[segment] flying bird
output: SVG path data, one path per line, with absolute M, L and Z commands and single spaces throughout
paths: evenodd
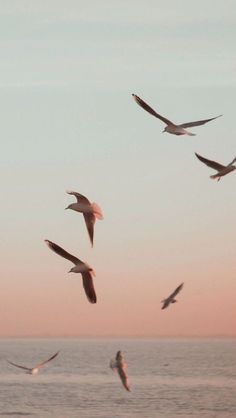
M 83 282 L 83 286 L 87 297 L 90 303 L 96 303 L 97 299 L 93 283 L 93 280 L 92 275 L 96 276 L 95 275 L 95 273 L 91 267 L 76 257 L 72 255 L 56 244 L 48 240 L 45 240 L 46 243 L 52 251 L 75 264 L 75 267 L 71 268 L 69 272 L 80 273 L 81 273 Z
M 164 309 L 168 307 L 170 303 L 174 303 L 178 301 L 175 298 L 176 295 L 180 292 L 183 287 L 184 283 L 183 283 L 181 284 L 180 284 L 170 296 L 163 300 L 162 301 L 163 304 L 162 309 Z
M 116 369 L 120 377 L 121 381 L 123 385 L 127 391 L 131 391 L 129 386 L 127 374 L 126 375 L 125 369 L 127 368 L 127 364 L 124 361 L 124 359 L 121 351 L 118 351 L 116 355 L 116 358 L 111 360 L 110 363 L 110 367 L 114 372 Z
M 236 162 L 236 158 L 235 158 L 226 166 L 223 165 L 219 163 L 205 158 L 196 153 L 195 152 L 196 157 L 202 162 L 208 166 L 218 171 L 217 172 L 217 173 L 213 175 L 210 176 L 210 178 L 215 179 L 219 182 L 220 178 L 233 171 L 236 169 L 236 166 L 233 165 L 234 162 Z
M 86 197 L 79 193 L 72 191 L 67 191 L 68 194 L 76 196 L 77 202 L 73 203 L 64 209 L 70 209 L 79 212 L 83 213 L 84 218 L 89 236 L 91 244 L 93 247 L 94 227 L 94 226 L 96 219 L 102 220 L 103 216 L 102 212 L 100 208 L 95 202 L 91 203 L 90 202 Z
M 34 375 L 38 373 L 39 369 L 43 367 L 46 364 L 55 358 L 59 353 L 59 351 L 52 356 L 48 359 L 40 363 L 34 367 L 33 368 L 29 368 L 21 365 L 19 365 L 7 360 L 8 363 L 12 365 L 21 369 L 25 370 L 27 374 L 29 374 Z
M 163 131 L 163 132 L 167 132 L 171 134 L 178 135 L 184 135 L 195 136 L 196 134 L 190 132 L 185 129 L 186 128 L 198 126 L 203 125 L 206 123 L 211 121 L 223 115 L 221 115 L 208 119 L 201 120 L 199 121 L 189 122 L 178 125 L 177 125 L 171 121 L 164 117 L 159 114 L 154 110 L 138 96 L 134 94 L 132 94 L 133 97 L 137 104 L 145 110 L 154 116 L 159 119 L 167 125 Z

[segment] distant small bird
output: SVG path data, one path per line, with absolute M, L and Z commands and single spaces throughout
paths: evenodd
M 174 303 L 178 301 L 175 298 L 175 297 L 180 291 L 183 287 L 184 283 L 183 283 L 181 284 L 180 284 L 170 296 L 165 299 L 164 298 L 161 302 L 163 303 L 162 309 L 164 309 L 168 307 L 170 303 Z
M 40 368 L 41 368 L 50 361 L 54 359 L 59 353 L 59 351 L 52 356 L 48 359 L 40 363 L 34 367 L 32 368 L 30 368 L 16 364 L 7 360 L 8 363 L 16 367 L 20 368 L 27 371 L 25 372 L 28 374 L 34 375 L 37 374 Z
M 93 269 L 87 264 L 82 261 L 76 257 L 72 255 L 56 244 L 48 240 L 45 240 L 46 244 L 48 245 L 50 249 L 62 257 L 67 259 L 76 265 L 68 272 L 81 273 L 83 282 L 83 286 L 87 297 L 90 303 L 96 303 L 97 299 L 93 283 L 92 275 L 96 276 L 95 275 L 95 273 Z
M 94 227 L 94 226 L 96 219 L 102 220 L 103 216 L 102 212 L 100 208 L 95 202 L 91 203 L 90 202 L 86 197 L 79 193 L 71 191 L 67 191 L 68 194 L 76 196 L 77 202 L 73 203 L 64 209 L 70 209 L 79 212 L 83 213 L 84 218 L 89 236 L 91 244 L 93 247 Z
M 138 96 L 134 94 L 132 94 L 133 97 L 137 104 L 143 108 L 145 110 L 154 116 L 162 121 L 167 125 L 163 131 L 163 132 L 167 132 L 171 134 L 180 135 L 184 135 L 195 136 L 196 134 L 190 132 L 185 129 L 185 128 L 203 125 L 206 123 L 211 121 L 223 115 L 221 115 L 208 119 L 197 121 L 185 123 L 178 125 L 177 125 L 159 114 L 154 110 Z
M 217 181 L 219 181 L 221 177 L 222 177 L 231 172 L 235 170 L 236 168 L 233 164 L 236 160 L 236 158 L 235 158 L 226 166 L 211 160 L 209 160 L 203 157 L 196 153 L 195 152 L 196 157 L 202 162 L 208 166 L 218 171 L 219 172 L 215 174 L 210 176 L 211 179 L 217 179 Z
M 124 361 L 124 359 L 121 351 L 118 351 L 116 355 L 116 358 L 110 361 L 110 367 L 114 372 L 116 369 L 120 377 L 121 381 L 123 385 L 127 391 L 131 391 L 129 386 L 127 374 L 126 375 L 125 369 L 127 368 L 127 364 Z

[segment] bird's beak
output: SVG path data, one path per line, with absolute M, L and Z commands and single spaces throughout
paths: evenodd
M 69 208 L 67 207 L 64 209 L 67 210 Z
M 162 133 L 165 133 L 167 131 L 163 130 Z

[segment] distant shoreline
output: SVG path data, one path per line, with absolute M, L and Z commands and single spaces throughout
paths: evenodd
M 106 335 L 102 336 L 82 335 L 81 336 L 77 335 L 60 335 L 56 336 L 40 335 L 28 335 L 16 336 L 0 336 L 0 339 L 58 339 L 70 339 L 93 340 L 102 340 L 111 339 L 117 340 L 121 339 L 130 340 L 184 340 L 196 339 L 195 340 L 199 339 L 203 340 L 232 339 L 236 339 L 236 335 L 228 336 L 229 335 L 224 336 L 220 335 L 208 336 L 118 336 Z

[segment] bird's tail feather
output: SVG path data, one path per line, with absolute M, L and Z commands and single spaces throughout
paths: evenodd
M 100 207 L 94 202 L 92 204 L 93 212 L 97 219 L 102 220 L 103 220 L 103 215 Z
M 196 136 L 196 134 L 186 131 L 186 134 L 189 136 Z
M 218 174 L 213 174 L 215 175 L 211 175 L 210 178 L 214 180 L 215 179 L 217 179 L 219 182 L 220 178 Z

